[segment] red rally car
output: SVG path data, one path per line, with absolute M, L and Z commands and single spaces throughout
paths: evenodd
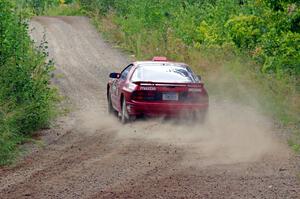
M 199 76 L 194 74 L 187 64 L 168 61 L 165 57 L 154 57 L 152 61 L 138 61 L 130 64 L 120 73 L 112 73 L 109 75 L 110 79 L 107 85 L 107 89 L 108 111 L 111 113 L 116 112 L 121 118 L 122 123 L 125 123 L 139 116 L 173 116 L 192 115 L 197 118 L 200 114 L 201 118 L 205 117 L 209 104 L 209 100 L 207 92 Z

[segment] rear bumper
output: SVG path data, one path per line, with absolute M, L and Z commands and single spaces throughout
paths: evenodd
M 146 115 L 150 116 L 165 115 L 176 115 L 193 112 L 197 111 L 201 111 L 205 112 L 208 109 L 209 103 L 184 103 L 174 102 L 170 103 L 160 102 L 145 102 L 129 101 L 131 102 L 127 102 L 127 110 L 130 115 Z

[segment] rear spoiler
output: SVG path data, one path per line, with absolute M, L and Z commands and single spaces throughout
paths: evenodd
M 179 87 L 181 86 L 194 87 L 196 85 L 203 87 L 201 86 L 205 85 L 201 82 L 197 83 L 175 83 L 159 82 L 143 81 L 134 81 L 133 83 L 137 84 L 141 86 L 175 86 Z

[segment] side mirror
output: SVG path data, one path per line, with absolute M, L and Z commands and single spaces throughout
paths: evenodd
M 201 76 L 199 75 L 197 75 L 198 78 L 201 82 Z
M 114 78 L 115 79 L 120 77 L 120 74 L 118 73 L 112 72 L 114 73 L 110 73 L 109 77 L 112 78 Z

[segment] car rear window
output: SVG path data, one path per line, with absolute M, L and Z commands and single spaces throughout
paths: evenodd
M 167 63 L 168 64 L 140 64 L 136 69 L 133 74 L 132 79 L 133 82 L 143 81 L 147 82 L 174 83 L 194 83 L 200 81 L 197 77 L 191 70 L 188 66 L 171 64 Z

